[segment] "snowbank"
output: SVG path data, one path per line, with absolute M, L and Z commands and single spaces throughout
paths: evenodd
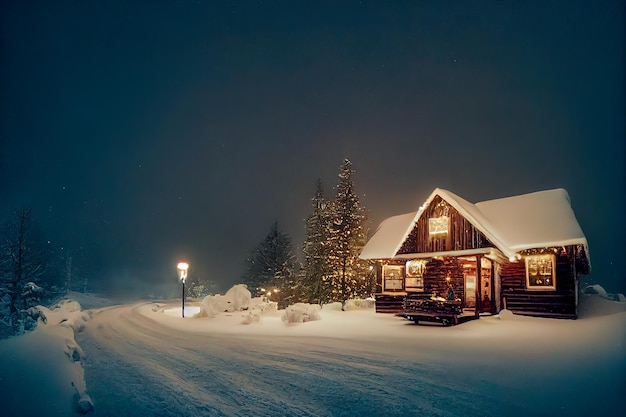
M 579 316 L 582 318 L 614 314 L 624 312 L 626 311 L 626 298 L 622 293 L 616 294 L 607 293 L 605 289 L 599 285 L 589 285 L 583 289 L 579 301 Z
M 75 332 L 80 331 L 91 317 L 91 313 L 82 311 L 78 302 L 70 300 L 62 300 L 50 309 L 42 306 L 37 307 L 46 318 L 45 322 L 40 320 L 36 329 L 27 334 L 0 341 L 0 391 L 5 393 L 2 408 L 9 415 L 18 415 L 65 416 L 73 414 L 78 411 L 84 414 L 93 410 L 93 404 L 87 392 L 82 364 L 84 353 L 75 340 Z

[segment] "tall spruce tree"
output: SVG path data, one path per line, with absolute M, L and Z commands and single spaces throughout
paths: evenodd
M 274 222 L 269 232 L 253 251 L 247 261 L 247 267 L 242 279 L 250 291 L 257 296 L 272 292 L 271 301 L 278 301 L 280 307 L 284 307 L 284 303 L 291 298 L 291 290 L 293 286 L 296 274 L 296 258 L 290 238 L 278 229 L 278 222 Z
M 352 178 L 355 173 L 349 160 L 345 159 L 339 169 L 339 180 L 337 185 L 335 198 L 330 207 L 329 261 L 332 269 L 332 299 L 336 301 L 342 301 L 342 309 L 346 300 L 352 297 L 366 295 L 368 291 L 367 278 L 369 262 L 359 259 L 359 255 L 366 242 L 367 235 L 365 210 L 361 206 Z
M 303 245 L 303 256 L 302 295 L 303 301 L 321 304 L 328 301 L 331 291 L 330 283 L 331 271 L 329 261 L 329 247 L 330 228 L 329 203 L 324 197 L 322 181 L 318 179 L 316 186 L 316 191 L 315 195 L 312 199 L 312 211 L 305 224 L 305 241 Z

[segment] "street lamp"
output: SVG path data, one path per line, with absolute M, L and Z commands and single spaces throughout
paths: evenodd
M 190 265 L 186 262 L 179 262 L 177 266 L 179 278 L 181 280 L 182 284 L 182 317 L 184 318 L 185 290 L 185 283 L 189 266 Z

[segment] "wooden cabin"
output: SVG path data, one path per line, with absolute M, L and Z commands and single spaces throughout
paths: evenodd
M 383 313 L 401 313 L 406 300 L 443 296 L 451 287 L 462 305 L 465 315 L 495 314 L 506 308 L 516 314 L 573 319 L 577 318 L 578 286 L 578 274 L 589 274 L 590 262 L 587 241 L 576 219 L 566 189 L 556 189 L 474 203 L 469 202 L 449 191 L 437 188 L 417 211 L 385 219 L 361 252 L 360 258 L 376 261 L 376 311 Z

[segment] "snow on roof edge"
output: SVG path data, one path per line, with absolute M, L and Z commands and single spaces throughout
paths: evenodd
M 515 251 L 510 248 L 495 235 L 490 230 L 489 223 L 480 212 L 476 205 L 449 191 L 441 188 L 435 188 L 422 207 L 428 206 L 437 195 L 438 195 L 451 205 L 464 217 L 480 231 L 499 249 L 507 256 L 511 257 L 515 255 Z M 474 209 L 471 213 L 467 206 Z M 420 210 L 420 215 L 424 211 Z
M 379 225 L 374 234 L 368 241 L 358 256 L 362 259 L 381 259 L 393 257 L 397 252 L 406 238 L 413 228 L 416 219 L 422 211 L 420 209 L 416 212 L 411 212 L 389 217 L 383 220 Z M 392 252 L 389 248 L 393 244 Z
M 410 223 L 406 224 L 406 228 L 401 236 L 396 233 L 393 237 L 400 240 L 388 243 L 389 247 L 393 244 L 394 253 L 390 253 L 389 248 L 383 249 L 377 247 L 375 253 L 368 254 L 365 247 L 360 256 L 363 259 L 378 259 L 391 258 L 395 256 L 416 223 L 423 214 L 424 210 L 432 201 L 438 195 L 452 206 L 490 240 L 505 256 L 510 257 L 514 256 L 521 250 L 552 246 L 566 246 L 579 244 L 584 246 L 586 260 L 590 264 L 588 243 L 571 207 L 571 200 L 566 190 L 561 188 L 533 192 L 519 195 L 488 200 L 474 204 L 447 190 L 440 188 L 435 188 L 419 209 Z M 549 193 L 557 196 L 563 196 L 572 215 L 572 220 L 580 230 L 580 236 L 565 239 L 538 241 L 509 245 L 497 235 L 498 228 L 490 221 L 488 216 L 482 211 L 480 207 L 518 197 L 527 197 L 544 193 Z M 380 225 L 370 242 L 390 219 L 405 216 L 412 213 L 401 215 L 393 216 L 384 220 Z M 378 244 L 384 243 L 379 241 Z

